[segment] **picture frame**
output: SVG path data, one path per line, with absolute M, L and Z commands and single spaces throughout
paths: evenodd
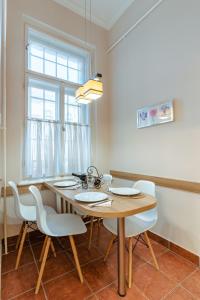
M 161 124 L 170 122 L 174 121 L 174 115 L 173 100 L 153 105 L 143 107 L 137 110 L 137 127 L 138 129 Z

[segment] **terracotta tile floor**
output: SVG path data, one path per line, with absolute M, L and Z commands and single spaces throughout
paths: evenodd
M 37 297 L 34 293 L 34 289 L 38 274 L 39 257 L 44 237 L 38 232 L 31 233 L 29 239 L 27 239 L 18 271 L 14 270 L 16 255 L 15 246 L 16 238 L 9 239 L 9 254 L 2 257 L 2 299 L 35 300 L 60 300 L 64 299 L 71 300 L 110 300 L 121 299 L 117 293 L 117 272 L 116 268 L 117 250 L 117 244 L 115 243 L 112 249 L 109 257 L 106 263 L 103 262 L 104 253 L 110 237 L 110 233 L 102 226 L 99 235 L 97 233 L 97 227 L 95 225 L 92 246 L 90 251 L 87 250 L 88 238 L 88 234 L 76 237 L 76 243 L 84 277 L 84 283 L 80 284 L 75 267 L 69 243 L 66 239 L 55 240 L 54 245 L 56 249 L 57 256 L 55 259 L 50 252 L 47 262 L 40 291 Z M 161 299 L 172 300 L 189 300 L 200 299 L 200 270 L 195 265 L 170 251 L 162 245 L 152 241 L 152 243 L 160 268 L 160 272 L 154 268 L 148 248 L 140 242 L 134 250 L 133 259 L 133 284 L 132 288 L 127 290 L 127 296 L 123 299 L 132 300 L 157 300 Z

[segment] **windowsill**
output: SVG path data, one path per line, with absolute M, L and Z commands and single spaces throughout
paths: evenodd
M 27 185 L 36 184 L 52 181 L 59 180 L 64 180 L 70 178 L 68 177 L 72 177 L 72 175 L 67 175 L 65 176 L 58 176 L 49 178 L 33 179 L 23 180 L 18 183 L 18 186 L 23 186 Z

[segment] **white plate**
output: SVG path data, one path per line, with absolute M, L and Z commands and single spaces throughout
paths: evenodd
M 74 186 L 78 183 L 77 182 L 73 180 L 69 180 L 65 181 L 55 182 L 53 185 L 57 187 L 63 188 L 67 187 Z
M 79 201 L 86 202 L 96 202 L 104 200 L 108 198 L 108 195 L 104 193 L 98 192 L 82 192 L 84 193 L 80 193 L 76 195 L 75 196 L 74 198 Z
M 124 187 L 120 188 L 111 188 L 108 190 L 114 194 L 121 195 L 127 196 L 136 195 L 137 195 L 141 193 L 139 190 L 133 188 L 129 188 Z

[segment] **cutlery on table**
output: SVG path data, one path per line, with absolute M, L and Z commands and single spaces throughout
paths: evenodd
M 106 204 L 104 203 L 111 202 L 111 204 L 113 200 L 111 199 L 107 199 L 100 201 L 90 204 L 88 204 L 88 207 L 92 207 L 91 208 L 96 206 L 100 206 L 102 204 Z
M 66 190 L 75 190 L 81 187 L 79 184 L 78 186 L 70 187 L 61 188 L 59 189 Z

